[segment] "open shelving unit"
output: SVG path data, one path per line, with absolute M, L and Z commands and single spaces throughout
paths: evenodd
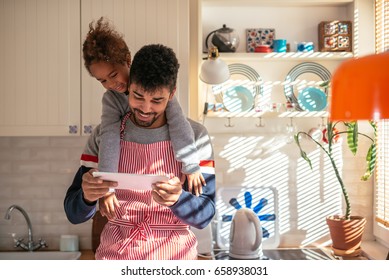
M 353 48 L 351 52 L 317 52 L 318 40 L 318 26 L 321 21 L 334 20 L 348 20 L 354 23 L 355 18 L 356 0 L 254 0 L 228 0 L 224 1 L 216 0 L 199 0 L 198 20 L 199 26 L 197 37 L 198 55 L 198 70 L 203 60 L 206 55 L 204 41 L 209 32 L 216 29 L 224 24 L 235 29 L 238 33 L 240 38 L 240 46 L 235 53 L 219 52 L 220 56 L 227 64 L 240 63 L 249 65 L 258 71 L 266 84 L 280 84 L 285 81 L 286 73 L 294 66 L 304 62 L 314 62 L 324 65 L 332 72 L 343 61 L 358 56 L 358 41 L 354 41 L 358 36 L 354 34 Z M 247 52 L 245 46 L 245 29 L 254 27 L 275 27 L 276 33 L 276 38 L 285 38 L 292 45 L 297 42 L 301 42 L 305 38 L 309 41 L 313 41 L 315 46 L 315 52 L 297 52 L 294 45 L 288 53 L 259 53 Z M 255 108 L 248 112 L 210 112 L 203 114 L 204 104 L 207 100 L 208 91 L 199 79 L 196 86 L 198 94 L 197 107 L 197 114 L 200 119 L 204 117 L 211 118 L 242 118 L 307 117 L 327 117 L 329 113 L 325 111 L 311 112 L 256 112 Z M 282 93 L 280 88 L 276 88 L 274 95 L 279 97 Z M 284 17 L 287 13 L 288 17 L 283 21 L 278 20 L 279 16 Z M 241 12 L 248 12 L 244 16 Z

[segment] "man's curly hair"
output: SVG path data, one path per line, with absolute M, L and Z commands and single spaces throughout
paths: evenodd
M 135 55 L 130 70 L 129 82 L 138 84 L 147 92 L 151 92 L 166 87 L 172 92 L 176 87 L 179 64 L 176 55 L 172 49 L 160 44 L 152 44 L 142 47 Z
M 102 17 L 95 23 L 93 20 L 89 25 L 89 30 L 88 32 L 82 48 L 83 54 L 84 64 L 86 68 L 90 74 L 90 68 L 91 64 L 99 62 L 104 61 L 115 64 L 125 64 L 129 58 L 131 62 L 131 54 L 126 43 L 123 38 L 123 36 L 116 31 L 111 26 L 109 21 Z

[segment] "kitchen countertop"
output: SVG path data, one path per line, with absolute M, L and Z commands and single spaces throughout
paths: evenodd
M 286 248 L 264 249 L 263 252 L 263 260 L 326 260 L 369 260 L 370 258 L 363 252 L 358 256 L 342 256 L 344 257 L 335 256 L 330 248 L 331 247 L 303 247 L 301 248 Z M 199 256 L 199 259 L 204 260 L 228 260 L 232 259 L 228 254 L 228 250 L 218 250 L 216 249 L 213 256 L 207 255 Z
M 92 250 L 80 250 L 81 254 L 79 261 L 80 260 L 95 260 L 94 254 Z
M 88 250 L 80 250 L 81 254 L 79 261 L 80 260 L 95 260 L 94 254 L 92 250 L 90 249 L 86 249 Z M 339 259 L 350 260 L 358 260 L 369 259 L 364 256 L 362 255 L 363 256 L 353 257 L 345 257 Z M 212 256 L 201 256 L 201 254 L 198 258 L 198 260 L 211 260 L 213 259 Z M 335 257 L 334 259 L 336 259 Z
M 297 255 L 301 255 L 301 251 L 296 251 L 297 247 L 296 249 L 288 248 L 279 248 L 274 250 L 264 250 L 264 253 L 267 253 L 270 258 L 278 259 L 286 257 L 287 260 L 290 257 L 302 257 Z M 199 255 L 197 260 L 215 260 L 213 259 L 225 260 L 229 259 L 227 251 L 221 251 L 217 252 L 213 255 Z M 354 257 L 334 257 L 329 251 L 325 250 L 333 259 L 344 260 L 366 260 L 371 258 L 363 252 L 360 256 Z M 85 250 L 80 250 L 81 254 L 79 260 L 96 260 L 93 252 L 90 248 Z M 324 257 L 322 253 L 326 254 L 317 250 L 321 249 L 309 248 L 311 249 L 309 253 L 315 255 L 314 259 L 320 259 Z M 329 260 L 332 258 L 327 256 Z M 1 251 L 8 251 L 6 250 L 0 250 Z M 310 257 L 304 259 L 310 259 Z M 287 252 L 289 249 L 290 252 Z
M 80 250 L 81 254 L 79 261 L 80 260 L 95 260 L 94 254 L 92 250 Z M 198 259 L 201 260 L 207 260 L 211 259 L 209 257 L 205 257 L 199 256 Z

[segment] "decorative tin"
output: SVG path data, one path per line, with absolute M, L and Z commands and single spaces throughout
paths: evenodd
M 319 51 L 326 52 L 326 51 L 341 52 L 339 51 L 348 52 L 352 52 L 352 28 L 351 21 L 325 21 L 319 23 Z

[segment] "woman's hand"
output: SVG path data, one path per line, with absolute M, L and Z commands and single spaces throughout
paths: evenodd
M 188 189 L 189 193 L 193 193 L 197 196 L 201 195 L 203 186 L 206 186 L 206 183 L 204 178 L 201 172 L 196 172 L 198 173 L 188 174 L 183 174 L 182 183 L 184 183 L 185 179 L 187 179 Z
M 110 192 L 112 193 L 106 193 L 103 197 L 99 198 L 99 210 L 101 214 L 101 215 L 106 217 L 110 220 L 114 220 L 115 218 L 115 208 L 121 207 L 118 201 L 114 192 Z

